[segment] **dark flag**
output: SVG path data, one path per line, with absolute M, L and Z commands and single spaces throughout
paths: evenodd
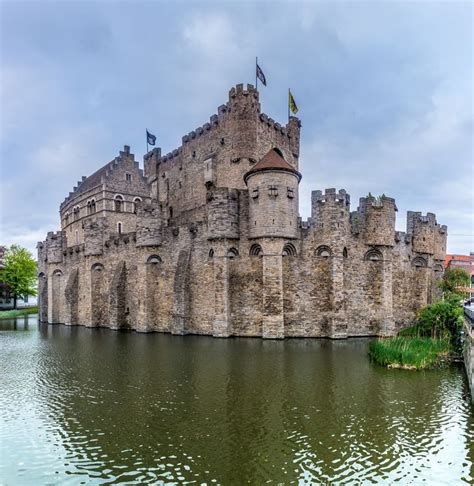
M 146 130 L 147 142 L 147 144 L 154 146 L 156 141 L 156 136 L 148 132 L 148 130 Z
M 264 86 L 266 86 L 266 79 L 264 74 L 262 70 L 258 64 L 256 64 L 256 77 L 261 81 Z

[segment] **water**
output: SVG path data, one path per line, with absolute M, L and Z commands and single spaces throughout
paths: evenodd
M 38 325 L 36 317 L 0 321 L 0 485 L 91 484 L 237 484 L 371 484 L 468 484 L 474 482 L 474 413 L 462 368 L 425 372 L 387 370 L 370 363 L 367 356 L 368 339 L 351 339 L 346 341 L 308 340 L 265 341 L 258 339 L 218 339 L 190 336 L 144 335 L 78 327 Z

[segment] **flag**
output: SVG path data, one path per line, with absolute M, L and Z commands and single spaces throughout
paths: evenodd
M 289 91 L 289 101 L 288 99 L 289 104 L 289 108 L 292 113 L 295 114 L 298 112 L 298 108 L 296 104 L 292 94 L 290 90 Z
M 266 86 L 266 79 L 264 74 L 262 70 L 258 64 L 256 64 L 256 74 L 257 78 L 261 81 L 264 86 Z
M 156 136 L 148 132 L 148 130 L 146 130 L 147 142 L 147 144 L 154 146 L 156 141 Z

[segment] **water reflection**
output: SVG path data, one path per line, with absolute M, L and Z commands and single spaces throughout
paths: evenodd
M 179 483 L 183 482 L 237 484 L 334 482 L 338 483 L 385 482 L 454 484 L 473 481 L 474 445 L 473 411 L 461 369 L 417 373 L 382 369 L 367 360 L 367 340 L 329 341 L 306 340 L 268 341 L 241 338 L 225 340 L 190 336 L 144 335 L 78 327 L 37 325 L 31 318 L 26 326 L 0 320 L 0 339 L 2 368 L 0 405 L 5 416 L 0 438 L 1 478 L 22 477 L 21 484 L 54 484 L 54 480 L 93 483 Z

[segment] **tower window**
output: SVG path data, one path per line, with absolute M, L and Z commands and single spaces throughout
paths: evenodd
M 141 198 L 137 197 L 135 199 L 134 197 L 133 206 L 133 211 L 136 215 L 137 211 L 137 203 L 141 202 L 142 200 Z
M 114 199 L 115 211 L 118 212 L 122 212 L 123 210 L 123 205 L 124 201 L 122 196 L 121 195 L 117 195 Z
M 117 224 L 117 232 L 120 234 L 122 234 L 122 224 L 123 223 L 119 222 Z
M 278 190 L 277 186 L 273 186 L 273 185 L 268 187 L 268 192 L 270 197 L 277 197 L 278 195 Z
M 131 182 L 132 180 L 132 175 L 130 173 L 126 173 L 126 180 L 127 182 Z
M 252 190 L 252 198 L 255 199 L 259 197 L 259 188 L 257 187 Z
M 287 197 L 291 199 L 295 198 L 294 197 L 294 189 L 290 187 L 287 187 Z

